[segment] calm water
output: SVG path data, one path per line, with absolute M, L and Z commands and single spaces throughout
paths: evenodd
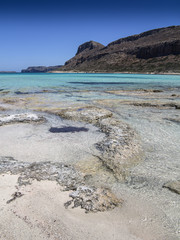
M 116 98 L 116 96 L 105 93 L 105 91 L 112 90 L 124 90 L 147 89 L 160 89 L 164 90 L 169 89 L 175 89 L 175 91 L 179 91 L 180 87 L 180 75 L 157 75 L 135 74 L 92 74 L 72 73 L 50 74 L 23 74 L 20 73 L 16 74 L 0 74 L 0 92 L 3 95 L 10 96 L 14 95 L 16 96 L 20 95 L 22 97 L 28 94 L 42 94 L 52 100 L 59 101 L 88 101 L 93 99 Z M 125 95 L 120 98 L 125 98 L 128 96 Z
M 64 73 L 59 74 L 0 74 L 0 89 L 3 89 L 13 91 L 37 91 L 54 89 L 59 90 L 96 90 L 100 91 L 109 90 L 116 90 L 137 89 L 144 88 L 142 89 L 155 88 L 171 88 L 180 87 L 180 75 L 156 75 L 134 74 L 84 74 Z

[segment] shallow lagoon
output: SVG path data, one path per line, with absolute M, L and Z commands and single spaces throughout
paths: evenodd
M 99 74 L 70 73 L 52 74 L 48 74 L 44 73 L 38 74 L 27 74 L 18 73 L 16 74 L 0 74 L 0 88 L 9 91 L 23 91 L 33 92 L 40 91 L 44 89 L 51 90 L 86 90 L 97 90 L 101 91 L 110 90 L 125 90 L 146 89 L 150 88 L 154 89 L 159 88 L 171 88 L 180 87 L 180 75 L 159 75 L 137 74 Z
M 159 239 L 165 240 L 178 239 L 179 229 L 179 195 L 172 192 L 162 187 L 166 182 L 180 179 L 180 160 L 180 114 L 179 110 L 180 102 L 180 76 L 164 75 L 118 74 L 0 74 L 0 107 L 5 108 L 2 114 L 34 112 L 46 117 L 47 121 L 39 125 L 21 124 L 2 126 L 0 130 L 1 136 L 1 155 L 7 155 L 8 153 L 19 160 L 32 162 L 41 160 L 60 161 L 65 163 L 70 162 L 85 174 L 89 175 L 89 183 L 111 188 L 118 197 L 125 200 L 124 207 L 107 216 L 116 223 L 115 231 L 116 231 L 115 239 L 118 239 L 118 222 L 125 218 L 132 232 L 140 239 Z M 129 174 L 124 182 L 120 182 L 115 179 L 111 171 L 103 166 L 95 156 L 98 152 L 94 144 L 102 140 L 104 135 L 98 132 L 98 128 L 84 122 L 76 122 L 62 119 L 55 115 L 61 110 L 68 109 L 76 109 L 80 110 L 90 106 L 110 110 L 116 119 L 128 124 L 139 136 L 144 154 L 140 162 L 129 169 Z M 63 126 L 77 128 L 90 129 L 87 131 L 66 133 L 62 132 L 56 133 L 48 132 L 53 127 L 61 130 Z M 38 148 L 38 144 L 42 147 L 42 151 Z M 147 231 L 152 234 L 147 235 Z

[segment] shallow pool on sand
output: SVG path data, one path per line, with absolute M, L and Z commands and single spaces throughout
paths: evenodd
M 83 159 L 85 159 L 91 156 L 97 152 L 97 150 L 94 145 L 96 143 L 103 139 L 104 134 L 100 133 L 98 129 L 90 124 L 82 123 L 75 122 L 67 120 L 62 120 L 59 116 L 44 114 L 46 119 L 45 123 L 16 123 L 5 125 L 0 127 L 0 156 L 11 156 L 20 161 L 26 161 L 30 162 L 39 161 L 70 162 L 74 163 Z

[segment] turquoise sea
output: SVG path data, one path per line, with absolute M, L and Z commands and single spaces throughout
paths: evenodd
M 180 86 L 180 75 L 168 75 L 134 74 L 102 74 L 70 73 L 60 73 L 48 74 L 44 73 L 32 74 L 33 73 L 27 74 L 18 73 L 16 74 L 0 74 L 0 92 L 3 93 L 3 92 L 9 95 L 38 94 L 44 93 L 54 95 L 53 97 L 60 98 L 66 98 L 73 97 L 74 100 L 80 97 L 77 93 L 80 91 L 82 92 L 87 91 L 84 97 L 89 98 L 95 98 L 108 97 L 110 95 L 104 96 L 104 91 L 115 90 L 126 90 L 149 89 L 154 89 L 167 90 L 174 89 L 179 92 Z M 86 94 L 89 90 L 92 94 Z

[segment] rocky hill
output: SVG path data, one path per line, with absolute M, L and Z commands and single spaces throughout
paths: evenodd
M 42 66 L 35 66 L 29 67 L 26 69 L 24 69 L 20 72 L 25 73 L 43 73 L 55 70 L 58 68 L 59 68 L 63 65 L 59 65 L 57 66 L 48 66 L 50 67 Z
M 152 30 L 139 34 L 119 39 L 105 46 L 99 43 L 93 41 L 87 42 L 79 46 L 76 55 L 65 63 L 65 65 L 55 70 L 68 71 L 74 71 L 97 72 L 180 72 L 180 26 L 170 26 L 172 27 L 161 28 Z

